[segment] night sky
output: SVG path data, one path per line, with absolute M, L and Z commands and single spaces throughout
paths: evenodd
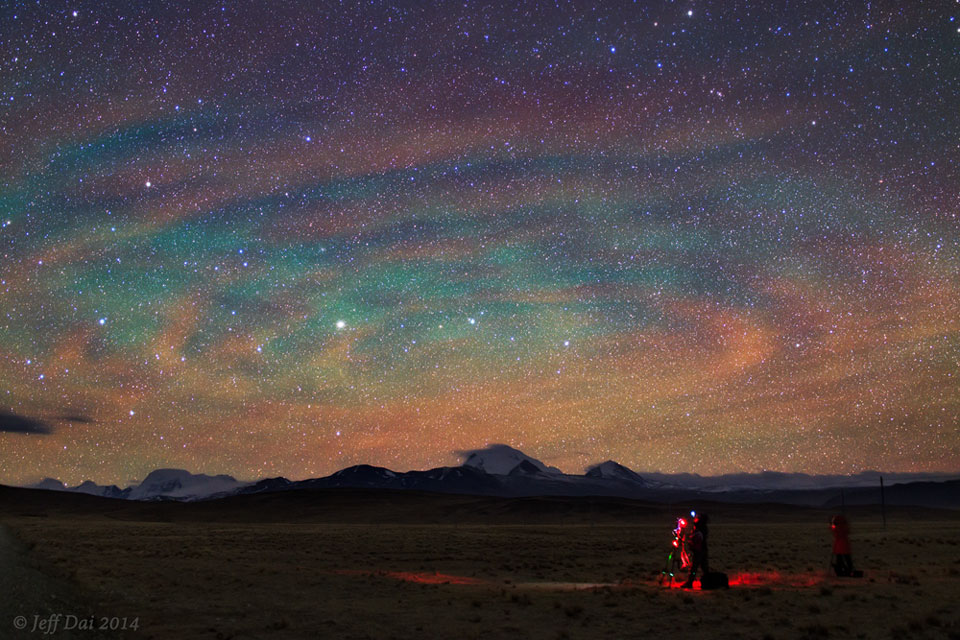
M 158 466 L 253 477 L 316 477 L 359 462 L 405 470 L 458 463 L 456 451 L 505 442 L 568 472 L 611 458 L 639 471 L 955 471 L 960 464 L 960 3 L 682 2 L 642 3 L 412 3 L 6 2 L 0 13 L 0 482 L 21 483 L 47 476 L 127 485 Z

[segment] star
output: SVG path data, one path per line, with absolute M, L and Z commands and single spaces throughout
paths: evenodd
M 0 432 L 0 484 L 53 474 L 76 484 L 91 477 L 119 482 L 163 464 L 253 479 L 267 468 L 249 433 L 271 454 L 270 472 L 296 478 L 335 472 L 344 461 L 421 469 L 458 463 L 453 451 L 498 442 L 524 447 L 569 472 L 611 457 L 632 468 L 710 474 L 769 470 L 814 473 L 960 470 L 956 373 L 960 289 L 956 173 L 960 76 L 953 72 L 957 20 L 936 3 L 874 4 L 869 12 L 744 0 L 716 13 L 697 3 L 593 3 L 588 13 L 554 15 L 496 0 L 483 15 L 464 3 L 399 12 L 375 5 L 299 3 L 296 21 L 284 11 L 258 12 L 241 4 L 170 13 L 160 23 L 150 11 L 86 12 L 68 4 L 30 3 L 4 25 L 3 136 L 16 142 L 0 164 L 3 206 L 0 228 L 0 388 L 9 407 L 43 416 L 72 415 L 78 406 L 91 415 L 138 417 L 108 425 L 118 447 L 102 447 L 103 428 L 55 428 L 39 437 Z M 150 435 L 181 433 L 170 450 Z

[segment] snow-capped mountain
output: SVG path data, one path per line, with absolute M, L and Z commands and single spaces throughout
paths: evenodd
M 483 449 L 460 452 L 464 460 L 463 465 L 475 468 L 494 475 L 508 475 L 524 462 L 544 473 L 555 474 L 563 474 L 560 469 L 548 466 L 536 459 L 529 456 L 518 450 L 503 444 L 492 444 Z
M 639 474 L 624 466 L 609 459 L 608 461 L 589 467 L 584 476 L 597 479 L 614 480 L 635 483 L 641 485 L 647 485 L 645 481 Z
M 71 489 L 62 482 L 56 479 L 47 477 L 37 483 L 28 486 L 27 488 L 39 489 L 55 491 L 68 491 Z
M 221 475 L 211 476 L 204 474 L 193 474 L 183 469 L 158 469 L 150 473 L 139 485 L 132 487 L 128 497 L 133 500 L 170 499 L 186 500 L 191 499 L 201 499 L 216 494 L 221 494 L 235 491 L 248 484 L 238 481 L 230 475 Z
M 118 498 L 125 498 L 130 493 L 130 489 L 121 489 L 115 485 L 100 485 L 88 480 L 75 487 L 70 487 L 58 480 L 53 478 L 45 478 L 40 482 L 28 487 L 29 488 L 78 493 L 82 493 L 101 497 Z
M 369 465 L 351 466 L 325 477 L 295 481 L 280 477 L 264 479 L 252 483 L 239 481 L 228 475 L 209 476 L 176 469 L 159 469 L 150 473 L 140 484 L 121 489 L 114 485 L 104 486 L 88 481 L 72 488 L 55 479 L 47 478 L 30 488 L 87 494 L 104 497 L 137 500 L 213 500 L 232 495 L 337 489 L 399 490 L 507 497 L 558 496 L 604 496 L 667 502 L 703 500 L 745 503 L 766 501 L 787 504 L 830 505 L 839 498 L 848 504 L 868 504 L 877 499 L 879 473 L 867 472 L 853 476 L 816 476 L 772 472 L 705 477 L 694 474 L 640 474 L 612 460 L 589 467 L 584 475 L 566 474 L 506 445 L 492 445 L 483 449 L 461 452 L 464 465 L 402 472 Z M 944 474 L 885 474 L 888 503 L 913 504 L 958 508 L 960 503 L 954 490 L 959 482 Z M 846 488 L 845 498 L 839 497 L 840 488 Z M 927 481 L 900 484 L 918 479 Z
M 115 498 L 125 498 L 130 492 L 130 488 L 121 490 L 118 486 L 112 485 L 102 486 L 88 480 L 69 490 L 79 493 L 83 493 L 102 497 Z
M 138 500 L 152 500 L 163 499 L 186 500 L 201 499 L 215 495 L 232 493 L 250 483 L 240 482 L 228 475 L 211 476 L 203 474 L 193 474 L 185 470 L 177 469 L 159 469 L 150 473 L 140 484 L 121 489 L 115 485 L 100 485 L 88 480 L 75 487 L 69 487 L 57 479 L 46 478 L 28 488 L 80 493 L 102 497 Z
M 531 462 L 527 460 L 523 460 L 507 473 L 510 476 L 517 476 L 526 475 L 526 476 L 543 474 L 546 473 L 543 469 L 535 465 Z

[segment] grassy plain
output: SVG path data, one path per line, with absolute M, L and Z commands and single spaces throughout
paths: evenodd
M 713 505 L 710 564 L 730 575 L 733 586 L 727 591 L 686 591 L 659 586 L 675 510 L 663 507 L 641 509 L 626 523 L 598 516 L 599 524 L 584 524 L 568 514 L 553 524 L 479 523 L 377 523 L 375 512 L 368 522 L 284 522 L 282 514 L 254 524 L 202 517 L 151 519 L 149 511 L 124 515 L 54 510 L 28 513 L 7 510 L 1 520 L 52 578 L 73 584 L 96 615 L 139 617 L 139 629 L 128 637 L 168 639 L 339 638 L 657 638 L 691 636 L 718 638 L 960 638 L 960 513 L 894 511 L 886 530 L 869 510 L 851 513 L 855 564 L 867 574 L 861 579 L 839 579 L 828 575 L 829 549 L 828 513 L 814 510 Z

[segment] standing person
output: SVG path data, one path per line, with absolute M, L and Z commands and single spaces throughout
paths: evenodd
M 695 577 L 698 569 L 702 568 L 704 574 L 709 573 L 708 538 L 708 525 L 709 519 L 706 514 L 699 514 L 694 521 L 694 530 L 692 534 L 689 538 L 689 546 L 692 558 L 687 581 L 681 587 L 685 589 L 692 589 Z
M 851 548 L 849 539 L 850 527 L 845 515 L 835 515 L 831 520 L 830 526 L 833 539 L 833 545 L 832 550 L 834 561 L 832 565 L 837 576 L 842 577 L 850 576 L 854 573 L 852 561 Z

